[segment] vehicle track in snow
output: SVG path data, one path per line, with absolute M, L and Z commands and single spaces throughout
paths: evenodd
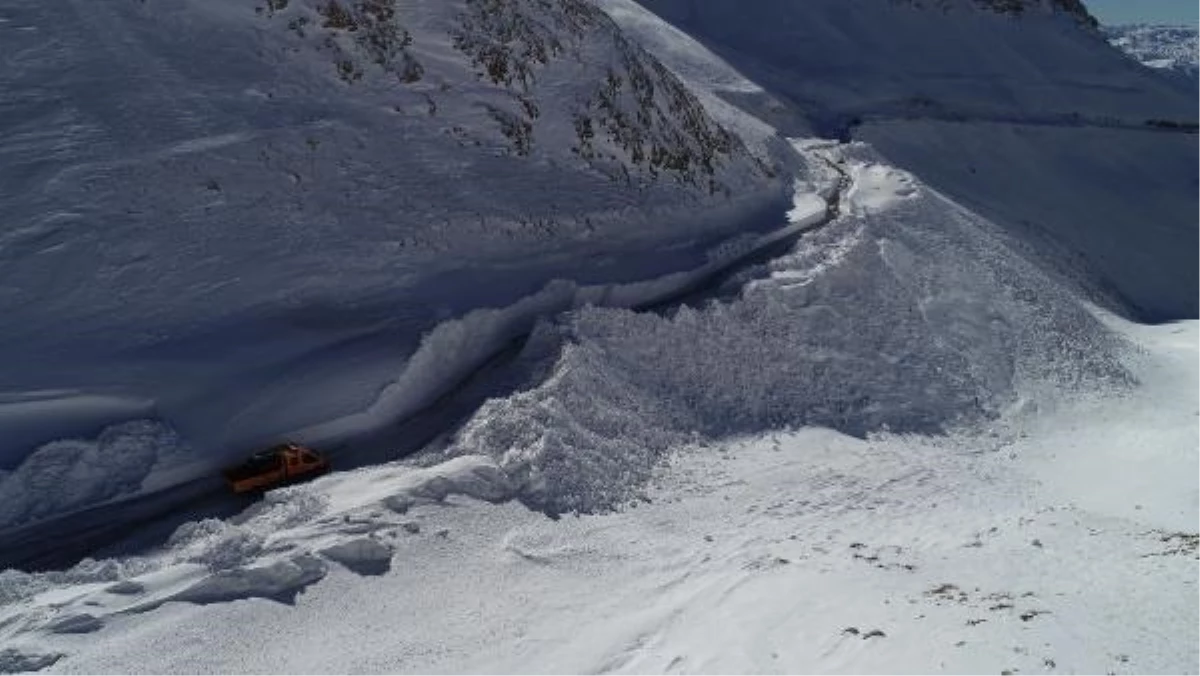
M 49 570 L 68 568 L 86 557 L 102 558 L 132 554 L 163 545 L 181 524 L 207 518 L 230 518 L 257 501 L 255 497 L 231 495 L 214 475 L 138 496 L 86 508 L 0 533 L 0 569 Z M 442 438 L 448 438 L 489 399 L 506 396 L 531 383 L 527 364 L 518 359 L 530 335 L 526 333 L 505 343 L 428 406 L 378 429 L 346 437 L 326 450 L 337 472 L 387 462 L 414 455 Z M 664 296 L 630 307 L 635 312 L 669 313 L 682 306 L 694 306 L 735 295 L 746 281 L 744 274 L 788 253 L 801 237 L 828 226 L 842 216 L 842 200 L 853 187 L 853 179 L 839 163 L 838 143 L 809 148 L 838 175 L 825 201 L 825 214 L 820 219 L 802 227 L 787 229 L 786 234 L 730 260 L 727 264 Z

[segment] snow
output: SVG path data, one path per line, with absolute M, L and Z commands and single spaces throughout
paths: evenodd
M 1095 426 L 1105 457 L 1129 473 L 1141 473 L 1123 438 L 1103 435 L 1134 427 L 1180 462 L 1194 461 L 1194 445 L 1139 425 L 1143 415 L 1161 415 L 1164 404 L 1195 427 L 1196 391 L 1177 374 L 1157 380 L 1181 364 L 1195 368 L 1196 321 L 1151 329 L 1109 319 L 1145 352 L 1130 357 L 1141 381 L 1165 398 L 1112 394 L 1106 403 L 1131 413 L 1114 419 L 1088 402 L 1068 402 L 1053 411 L 1023 409 L 1027 435 L 997 445 L 986 437 L 879 435 L 863 440 L 816 428 L 730 440 L 707 448 L 680 448 L 635 510 L 550 521 L 513 503 L 493 505 L 460 498 L 414 508 L 404 516 L 421 524 L 418 532 L 382 527 L 376 537 L 395 551 L 390 572 L 366 577 L 332 568 L 288 605 L 258 600 L 208 605 L 169 603 L 149 613 L 115 616 L 86 643 L 57 635 L 22 639 L 20 651 L 71 650 L 49 672 L 137 671 L 264 672 L 704 672 L 946 673 L 1187 672 L 1196 665 L 1195 549 L 1171 555 L 1165 525 L 1147 509 L 1117 516 L 1036 480 L 1045 451 L 1061 439 L 1041 432 Z M 291 580 L 299 565 L 273 565 L 271 580 Z M 246 595 L 245 574 L 217 578 Z M 366 510 L 355 513 L 380 525 L 397 522 Z M 1197 519 L 1195 497 L 1173 503 Z M 1108 506 L 1121 506 L 1133 493 L 1109 494 Z M 286 645 L 267 639 L 281 634 L 306 637 Z
M 589 307 L 544 329 L 544 340 L 561 344 L 540 387 L 488 402 L 465 426 L 456 444 L 459 452 L 490 455 L 521 482 L 524 499 L 550 511 L 586 511 L 618 505 L 636 496 L 638 484 L 670 449 L 696 435 L 718 438 L 795 425 L 821 425 L 858 435 L 883 429 L 929 433 L 1000 415 L 1030 383 L 1047 381 L 1064 392 L 1098 385 L 1118 386 L 1128 378 L 1117 358 L 1119 343 L 1072 295 L 1018 256 L 996 228 L 899 171 L 883 167 L 871 149 L 861 145 L 838 151 L 849 175 L 869 179 L 847 190 L 848 216 L 804 238 L 792 253 L 763 267 L 735 299 L 663 315 Z M 541 360 L 548 349 L 538 344 L 530 352 Z M 772 365 L 768 369 L 746 368 L 746 363 Z M 885 200 L 881 186 L 896 191 Z
M 367 537 L 337 544 L 322 550 L 320 555 L 341 564 L 351 571 L 363 575 L 381 575 L 390 570 L 393 551 L 390 547 L 374 539 Z
M 1197 401 L 1196 380 L 1199 337 L 1196 322 L 1180 322 L 1154 326 L 1135 325 L 1109 317 L 1105 320 L 1149 351 L 1137 359 L 1140 390 L 1136 403 L 1099 397 L 1078 402 L 1072 416 L 1081 424 L 1051 425 L 1049 420 L 1039 420 L 1027 430 L 1032 439 L 1026 445 L 1030 457 L 1030 475 L 1050 493 L 1094 513 L 1137 522 L 1170 532 L 1194 532 L 1197 525 L 1196 505 L 1200 503 L 1200 491 L 1196 479 L 1200 474 L 1200 455 L 1194 452 L 1198 441 L 1197 421 L 1200 411 Z
M 1014 238 L 1026 242 L 1026 253 L 1050 273 L 1071 278 L 1094 297 L 1118 308 L 1152 322 L 1198 316 L 1196 287 L 1200 285 L 1194 252 L 1200 245 L 1195 216 L 1198 206 L 1195 185 L 1200 176 L 1195 136 L 1097 128 L 1069 128 L 1001 123 L 909 120 L 865 124 L 858 134 L 887 158 L 972 209 L 1004 225 Z
M 1080 25 L 1076 17 L 1047 9 L 1049 3 L 1020 0 L 1029 9 L 1017 16 L 980 8 L 987 0 L 875 1 L 809 0 L 803 3 L 769 0 L 748 4 L 734 0 L 645 0 L 644 7 L 701 42 L 732 67 L 782 101 L 790 101 L 818 124 L 856 115 L 920 114 L 923 106 L 974 119 L 1019 119 L 1075 111 L 1100 117 L 1132 118 L 1139 123 L 1153 110 L 1165 117 L 1191 118 L 1196 114 L 1191 95 L 1151 74 L 1106 44 L 1097 32 Z
M 105 428 L 147 418 L 176 434 L 191 456 L 135 469 L 132 457 L 79 466 L 129 496 L 204 476 L 258 446 L 311 431 L 314 438 L 377 427 L 437 399 L 528 318 L 508 308 L 554 311 L 573 301 L 571 286 L 596 290 L 695 272 L 725 243 L 769 234 L 785 224 L 790 186 L 707 114 L 696 96 L 589 4 L 504 0 L 486 17 L 475 2 L 409 2 L 387 27 L 361 16 L 360 40 L 325 21 L 322 3 L 300 0 L 270 10 L 237 0 L 172 5 L 20 2 L 6 8 L 0 39 L 11 48 L 0 77 L 0 90 L 17 93 L 0 117 L 0 202 L 10 223 L 0 235 L 0 259 L 6 271 L 0 305 L 10 328 L 0 338 L 0 471 L 16 471 L 42 448 L 61 443 L 96 445 Z M 495 37 L 488 21 L 508 21 L 532 32 L 509 36 L 543 58 L 505 63 L 507 78 L 492 78 L 480 57 Z M 0 527 L 115 496 L 84 490 L 0 521 Z M 381 55 L 369 51 L 402 32 L 413 41 Z M 668 153 L 675 170 L 652 165 L 652 149 Z M 580 126 L 585 116 L 593 127 L 586 149 Z M 442 361 L 456 344 L 464 350 L 452 364 Z M 603 89 L 610 73 L 621 83 L 612 91 Z M 420 79 L 409 82 L 413 60 L 420 64 Z
M 1111 43 L 1144 65 L 1152 68 L 1173 70 L 1194 80 L 1200 75 L 1200 33 L 1195 26 L 1126 25 L 1105 27 L 1104 31 Z
M 1196 84 L 1150 71 L 1106 43 L 1102 34 L 1047 2 L 915 1 L 770 0 L 645 0 L 642 5 L 686 33 L 766 91 L 722 95 L 786 133 L 868 141 L 890 161 L 1023 239 L 1046 271 L 1069 274 L 1095 301 L 1126 316 L 1153 323 L 1200 316 L 1197 300 L 1197 185 L 1200 162 L 1195 134 L 1186 131 L 1196 120 Z M 1154 120 L 1180 125 L 1169 132 L 1150 125 Z
M 140 420 L 107 427 L 95 440 L 59 440 L 41 446 L 15 470 L 0 477 L 0 528 L 17 525 L 153 487 L 145 481 L 157 471 L 164 475 L 189 454 L 187 447 L 172 430 L 155 421 Z
M 511 348 L 520 386 L 491 399 L 412 458 L 345 470 L 267 494 L 231 519 L 193 517 L 160 545 L 45 573 L 0 570 L 0 671 L 94 672 L 987 673 L 1194 671 L 1200 660 L 1196 579 L 1200 421 L 1200 321 L 1139 325 L 1093 304 L 1041 254 L 1042 241 L 1007 226 L 1038 208 L 1076 218 L 1108 173 L 1123 205 L 1161 165 L 1132 180 L 1066 140 L 1075 133 L 1110 144 L 1113 165 L 1168 136 L 1107 126 L 1052 129 L 978 165 L 994 192 L 952 177 L 956 142 L 974 162 L 1057 114 L 1022 106 L 1034 98 L 1053 108 L 1104 72 L 1147 98 L 1096 90 L 1080 101 L 1124 116 L 1162 93 L 1124 62 L 1096 56 L 1093 37 L 1045 3 L 1016 19 L 960 1 L 929 7 L 811 0 L 804 26 L 780 14 L 751 83 L 738 69 L 756 59 L 689 38 L 628 1 L 604 0 L 602 16 L 580 4 L 506 0 L 492 16 L 470 2 L 406 4 L 416 41 L 363 74 L 356 94 L 322 98 L 339 77 L 322 48 L 352 58 L 363 44 L 339 33 L 313 52 L 318 35 L 246 28 L 247 9 L 228 1 L 167 7 L 19 6 L 14 18 L 62 28 L 68 39 L 48 45 L 77 60 L 89 44 L 151 64 L 134 103 L 191 79 L 185 107 L 153 110 L 143 135 L 113 111 L 129 153 L 99 143 L 82 162 L 86 124 L 53 142 L 72 160 L 26 180 L 88 192 L 103 212 L 106 171 L 144 187 L 165 170 L 242 167 L 185 209 L 173 183 L 132 205 L 216 227 L 200 269 L 167 269 L 162 289 L 147 284 L 171 235 L 132 229 L 145 247 L 96 264 L 131 296 L 91 307 L 89 295 L 55 297 L 46 317 L 73 322 L 20 364 L 83 343 L 93 352 L 9 377 L 4 404 L 80 410 L 69 434 L 48 414 L 20 433 L 79 436 L 44 443 L 0 479 L 7 519 L 17 523 L 182 481 L 241 442 L 284 432 L 328 444 L 426 408 L 497 351 Z M 588 63 L 654 76 L 656 97 L 673 98 L 669 69 L 695 90 L 693 102 L 743 138 L 718 170 L 729 192 L 655 180 L 630 157 L 562 153 L 572 99 L 594 113 L 639 98 L 627 92 L 590 99 Z M 1044 120 L 867 119 L 860 130 L 880 144 L 775 139 L 767 122 L 790 118 L 770 92 L 809 92 L 814 122 L 857 110 L 865 83 L 905 92 L 907 56 L 888 40 L 934 29 L 965 28 L 934 53 L 983 52 L 983 97 L 952 101 L 973 114 L 1035 113 Z M 470 30 L 513 11 L 510 37 L 524 44 L 564 36 L 580 58 L 547 65 L 519 94 L 485 78 L 433 103 L 460 131 L 416 116 L 379 135 L 380 118 L 433 105 L 392 89 L 418 58 L 429 81 L 457 82 L 502 29 Z M 821 53 L 833 71 L 863 64 L 847 38 L 880 37 L 883 68 L 856 82 L 819 70 L 801 84 L 775 67 Z M 647 1 L 649 7 L 736 38 L 748 25 L 731 2 Z M 55 229 L 80 214 L 42 211 L 1 244 L 54 257 L 77 243 Z M 213 122 L 242 96 L 325 106 L 309 120 Z M 260 151 L 293 168 L 295 184 L 329 180 L 289 212 L 249 158 Z M 226 75 L 180 59 L 172 44 L 200 39 L 196 25 L 229 29 L 204 33 L 209 52 L 247 86 L 220 107 L 204 96 L 230 90 Z M 543 105 L 535 137 L 555 139 L 522 161 L 501 149 L 528 95 Z M 199 209 L 246 208 L 240 189 L 268 195 L 249 215 L 280 214 L 282 230 L 241 234 L 242 222 L 194 217 Z M 0 150 L 28 164 L 49 146 L 31 127 Z M 422 158 L 411 174 L 379 172 L 396 151 Z M 741 261 L 741 269 L 698 297 L 677 295 Z M 1177 234 L 1166 205 L 1160 242 L 1130 255 L 1141 260 Z M 1187 160 L 1176 135 L 1145 157 Z M 88 410 L 159 418 L 110 426 Z M 287 251 L 258 269 L 245 263 L 270 243 Z M 990 221 L 990 210 L 1014 194 L 1027 201 Z M 340 206 L 337 192 L 351 184 L 367 203 Z M 660 140 L 674 134 L 665 121 L 635 131 Z M 922 70 L 939 97 L 962 91 Z M 216 270 L 246 275 L 197 289 Z M 860 112 L 891 113 L 895 102 L 869 101 Z M 252 34 L 262 53 L 252 59 L 237 38 Z M 1044 174 L 1058 181 L 1033 194 L 1028 182 Z M 1004 185 L 1018 158 L 1036 165 Z M 742 11 L 775 12 L 784 5 L 764 1 Z M 1056 86 L 1056 96 L 1037 96 L 1039 78 Z M 1048 48 L 1063 64 L 1033 63 Z M 620 165 L 632 181 L 606 183 Z M 293 0 L 291 20 L 314 6 Z M 615 152 L 619 135 L 596 143 Z
M 455 438 L 414 460 L 362 468 L 273 492 L 235 519 L 188 523 L 158 550 L 54 573 L 0 572 L 0 639 L 21 655 L 62 655 L 47 672 L 732 672 L 1186 672 L 1197 664 L 1196 554 L 1199 322 L 1139 326 L 1087 305 L 1016 254 L 996 227 L 886 163 L 868 147 L 800 143 L 852 177 L 841 218 L 802 237 L 791 253 L 744 275 L 739 294 L 666 314 L 585 306 L 538 325 L 523 356 L 547 374 L 528 388 L 482 407 Z M 529 506 L 562 512 L 589 506 L 591 513 L 552 519 Z
M 913 197 L 917 191 L 913 177 L 906 172 L 885 165 L 875 164 L 863 164 L 855 167 L 853 171 L 853 189 L 846 195 L 846 200 L 854 212 L 868 213 L 881 211 L 891 208 L 896 202 Z

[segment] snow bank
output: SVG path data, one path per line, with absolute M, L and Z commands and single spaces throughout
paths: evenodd
M 718 243 L 704 251 L 704 262 L 690 269 L 644 280 L 622 283 L 584 284 L 564 279 L 553 280 L 538 292 L 502 308 L 482 308 L 468 312 L 465 316 L 440 323 L 424 337 L 396 380 L 386 386 L 368 410 L 296 432 L 293 437 L 318 445 L 381 428 L 385 423 L 407 417 L 432 403 L 514 339 L 527 335 L 540 320 L 581 306 L 636 307 L 670 297 L 731 266 L 746 257 L 778 241 L 819 224 L 826 215 L 827 201 L 820 196 L 834 182 L 827 174 L 814 167 L 806 179 L 795 182 L 786 224 L 764 233 L 747 232 Z
M 879 164 L 858 164 L 852 168 L 852 188 L 848 191 L 845 201 L 853 213 L 868 214 L 890 208 L 898 201 L 914 197 L 917 193 L 916 182 L 912 175 L 896 168 Z
M 37 633 L 46 635 L 87 634 L 104 631 L 115 617 L 159 611 L 167 603 L 206 605 L 253 599 L 293 604 L 298 595 L 328 574 L 331 561 L 358 575 L 379 576 L 391 570 L 392 559 L 401 538 L 422 539 L 419 511 L 455 502 L 504 502 L 515 496 L 515 487 L 492 458 L 464 456 L 424 468 L 397 463 L 330 475 L 311 483 L 270 492 L 242 514 L 228 520 L 206 519 L 181 525 L 163 546 L 134 557 L 96 561 L 88 559 L 65 571 L 30 573 L 13 570 L 0 571 L 0 639 Z
M 85 640 L 40 633 L 45 616 L 26 626 L 12 614 L 93 612 L 114 603 L 106 591 L 71 585 L 34 604 L 0 606 L 0 638 L 26 654 L 65 653 L 53 669 L 63 673 L 194 671 L 204 673 L 326 672 L 553 673 L 1175 673 L 1193 670 L 1197 659 L 1196 532 L 1167 530 L 1159 517 L 1177 512 L 1195 528 L 1197 502 L 1178 487 L 1195 486 L 1196 390 L 1195 323 L 1144 328 L 1105 317 L 1104 323 L 1139 347 L 1120 356 L 1146 389 L 1096 393 L 1096 400 L 1061 390 L 1056 401 L 1010 409 L 1001 421 L 1022 433 L 995 435 L 975 429 L 940 437 L 880 433 L 858 440 L 827 429 L 809 428 L 686 447 L 655 473 L 636 509 L 554 520 L 514 505 L 485 505 L 462 499 L 416 507 L 402 517 L 353 500 L 357 494 L 376 497 L 419 473 L 398 464 L 333 475 L 302 488 L 323 493 L 350 512 L 281 534 L 281 542 L 305 547 L 317 538 L 364 539 L 349 530 L 363 526 L 397 562 L 386 575 L 364 576 L 335 567 L 293 607 L 259 600 L 161 607 L 152 614 L 117 616 Z M 1084 503 L 1077 492 L 1103 473 L 1114 479 Z M 1060 443 L 1074 430 L 1095 430 L 1069 453 Z M 1067 481 L 1044 481 L 1048 462 L 1058 465 Z M 144 574 L 147 587 L 162 588 L 163 580 Z M 272 640 L 280 635 L 305 636 L 300 643 Z M 454 461 L 461 468 L 482 463 L 474 458 Z
M 13 471 L 0 477 L 0 530 L 139 491 L 143 488 L 144 481 L 158 469 L 167 469 L 188 459 L 188 447 L 173 430 L 159 422 L 142 420 L 107 427 L 93 440 L 67 439 L 42 445 Z
M 608 508 L 631 498 L 669 449 L 688 442 L 807 425 L 827 426 L 856 435 L 879 430 L 935 432 L 996 418 L 1020 397 L 1047 389 L 1061 392 L 1096 386 L 1119 387 L 1129 380 L 1118 358 L 1121 343 L 1067 292 L 1013 252 L 989 223 L 916 184 L 910 176 L 882 166 L 864 147 L 851 151 L 850 174 L 865 179 L 847 197 L 857 213 L 802 239 L 794 255 L 772 262 L 736 301 L 680 310 L 669 317 L 589 307 L 568 316 L 557 328 L 562 347 L 551 376 L 539 387 L 485 405 L 458 436 L 455 452 L 490 455 L 518 480 L 523 499 L 551 512 Z

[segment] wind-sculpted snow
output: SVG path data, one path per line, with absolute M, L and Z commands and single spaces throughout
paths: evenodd
M 1098 384 L 1119 386 L 1128 380 L 1117 358 L 1119 344 L 1074 298 L 1012 252 L 990 224 L 891 170 L 870 165 L 871 157 L 852 162 L 851 173 L 876 186 L 856 185 L 842 207 L 852 215 L 802 240 L 794 254 L 774 262 L 735 300 L 682 309 L 668 316 L 588 307 L 543 330 L 557 333 L 562 346 L 551 376 L 539 387 L 485 405 L 458 437 L 458 452 L 491 455 L 520 483 L 523 499 L 550 512 L 608 509 L 632 497 L 669 449 L 691 442 L 803 426 L 826 426 L 860 436 L 880 430 L 934 433 L 996 418 L 1022 396 L 1035 396 L 1041 387 L 1071 392 Z M 895 191 L 889 203 L 878 195 L 886 188 Z

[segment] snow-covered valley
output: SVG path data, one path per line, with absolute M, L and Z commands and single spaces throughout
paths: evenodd
M 0 561 L 27 568 L 0 571 L 0 673 L 513 673 L 1078 673 L 1193 673 L 1200 670 L 1196 568 L 1200 489 L 1200 328 L 1181 280 L 1195 277 L 1195 133 L 1141 128 L 1148 110 L 1183 116 L 1176 92 L 1102 43 L 1076 2 L 1039 0 L 1011 16 L 982 1 L 764 3 L 744 17 L 688 0 L 479 0 L 336 3 L 272 0 L 260 7 L 227 1 L 170 5 L 22 4 L 0 10 L 0 36 L 20 41 L 0 71 L 3 91 L 0 196 L 14 225 L 0 230 L 5 368 L 0 371 Z M 214 469 L 237 455 L 286 436 L 330 452 L 333 474 L 244 501 L 223 495 Z M 975 37 L 934 47 L 987 86 L 958 88 L 895 44 L 952 25 Z M 115 67 L 124 92 L 78 90 L 82 81 Z M 932 113 L 893 105 L 931 82 Z M 187 60 L 204 27 L 215 29 L 209 64 Z M 748 53 L 748 17 L 778 29 Z M 840 40 L 875 36 L 880 55 L 857 54 Z M 102 140 L 73 145 L 35 122 Z M 801 80 L 821 48 L 831 69 Z M 1096 117 L 1061 120 L 1066 100 Z M 169 91 L 175 107 L 140 107 Z M 78 70 L 97 45 L 109 56 Z

